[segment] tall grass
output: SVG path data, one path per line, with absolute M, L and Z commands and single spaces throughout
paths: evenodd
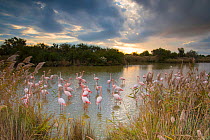
M 31 90 L 26 94 L 30 94 L 30 98 L 29 103 L 23 103 L 21 99 L 23 95 L 23 90 L 29 80 L 28 81 L 29 77 L 34 76 L 38 73 L 39 69 L 43 66 L 44 62 L 39 63 L 36 67 L 31 67 L 34 65 L 30 61 L 31 57 L 27 57 L 23 62 L 17 64 L 15 60 L 18 55 L 14 55 L 5 60 L 0 61 L 0 140 L 31 140 L 35 139 L 39 140 L 50 139 L 71 139 L 73 140 L 90 139 L 94 138 L 94 134 L 92 129 L 90 129 L 90 124 L 85 124 L 84 120 L 78 119 L 69 120 L 64 114 L 62 119 L 57 117 L 53 114 L 48 114 L 44 112 L 41 102 L 40 93 L 40 88 Z
M 122 124 L 120 123 L 114 127 L 111 127 L 112 130 L 109 133 L 109 139 L 116 140 L 128 140 L 126 139 L 135 140 L 157 140 L 155 139 L 164 140 L 199 140 L 210 139 L 209 130 L 210 123 L 209 122 L 210 118 L 209 114 L 210 114 L 209 106 L 210 100 L 210 86 L 209 75 L 205 72 L 199 72 L 195 69 L 191 69 L 190 71 L 185 74 L 181 71 L 177 73 L 172 72 L 162 77 L 160 73 L 156 78 L 151 74 L 147 74 L 147 78 L 145 81 L 145 86 L 138 87 L 142 90 L 136 89 L 140 91 L 136 96 L 143 100 L 143 104 L 139 108 L 140 112 L 138 116 L 135 118 L 128 124 Z

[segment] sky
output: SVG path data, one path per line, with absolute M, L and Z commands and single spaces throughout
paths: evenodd
M 15 37 L 21 38 L 27 40 L 27 45 L 34 45 L 38 43 L 44 43 L 50 45 L 54 43 L 59 44 L 65 43 L 74 44 L 84 43 L 90 45 L 95 45 L 107 48 L 114 48 L 126 53 L 130 53 L 134 52 L 141 53 L 146 50 L 151 51 L 155 49 L 161 48 L 169 50 L 173 52 L 178 52 L 178 48 L 184 48 L 185 52 L 192 50 L 196 51 L 200 54 L 206 55 L 210 55 L 210 0 L 0 0 L 0 45 L 7 39 Z

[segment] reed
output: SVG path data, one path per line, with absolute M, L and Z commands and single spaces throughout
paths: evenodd
M 112 130 L 109 133 L 109 139 L 115 140 L 122 139 L 135 139 L 154 140 L 158 139 L 161 140 L 165 140 L 169 139 L 174 140 L 184 140 L 189 139 L 195 140 L 199 139 L 202 140 L 210 138 L 209 131 L 209 116 L 210 112 L 209 108 L 210 98 L 210 92 L 209 75 L 205 72 L 198 72 L 198 70 L 192 68 L 190 71 L 184 74 L 181 70 L 176 73 L 172 72 L 168 74 L 162 79 L 160 74 L 155 77 L 150 74 L 149 79 L 145 79 L 145 87 L 140 87 L 141 89 L 136 96 L 137 96 L 143 100 L 143 104 L 139 108 L 140 112 L 138 116 L 132 120 L 129 124 L 122 124 L 120 123 L 114 127 L 111 127 Z
M 63 139 L 75 139 L 73 140 L 82 139 L 90 139 L 94 138 L 94 134 L 92 129 L 90 128 L 90 124 L 88 125 L 82 120 L 72 120 L 67 118 L 67 115 L 63 115 L 62 117 L 58 117 L 53 114 L 46 113 L 42 110 L 43 108 L 40 96 L 41 88 L 36 88 L 32 89 L 30 85 L 29 88 L 23 95 L 23 90 L 26 85 L 30 83 L 30 77 L 34 77 L 42 67 L 44 64 L 44 62 L 39 63 L 35 68 L 32 68 L 33 64 L 30 61 L 31 57 L 27 57 L 23 62 L 17 64 L 15 60 L 18 55 L 14 55 L 5 60 L 0 61 L 0 124 L 0 140 L 32 140 L 36 139 L 39 140 L 56 139 L 54 140 Z M 22 102 L 24 98 L 27 98 L 26 102 Z M 31 98 L 27 99 L 28 95 Z

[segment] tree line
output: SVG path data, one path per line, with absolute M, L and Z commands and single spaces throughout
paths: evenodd
M 108 48 L 102 48 L 98 46 L 92 45 L 83 44 L 83 43 L 75 45 L 65 43 L 60 45 L 56 44 L 49 46 L 43 43 L 39 43 L 35 45 L 26 45 L 26 40 L 19 38 L 14 37 L 10 39 L 6 39 L 4 43 L 0 46 L 0 55 L 3 56 L 7 56 L 15 54 L 19 54 L 18 60 L 21 61 L 25 58 L 29 56 L 32 56 L 31 62 L 35 64 L 37 64 L 40 62 L 46 62 L 45 66 L 59 66 L 80 65 L 118 65 L 123 64 L 124 57 L 123 53 L 116 49 Z
M 23 61 L 27 56 L 32 56 L 31 63 L 37 64 L 40 62 L 46 62 L 45 66 L 59 66 L 82 65 L 121 65 L 134 62 L 136 61 L 141 62 L 180 62 L 176 60 L 185 60 L 189 59 L 189 61 L 194 60 L 201 60 L 210 62 L 210 57 L 206 56 L 200 55 L 195 51 L 191 50 L 185 53 L 184 48 L 178 48 L 178 53 L 168 50 L 161 48 L 152 50 L 150 54 L 147 50 L 141 53 L 134 52 L 131 54 L 125 54 L 116 49 L 110 48 L 102 48 L 98 46 L 94 45 L 89 45 L 81 43 L 79 44 L 69 44 L 65 43 L 61 44 L 55 44 L 55 43 L 51 46 L 47 45 L 43 43 L 38 43 L 35 45 L 26 45 L 26 40 L 21 38 L 14 37 L 9 39 L 5 39 L 4 43 L 0 47 L 0 53 L 1 59 L 5 59 L 4 58 L 14 54 L 19 54 L 18 61 Z
M 162 49 L 164 48 L 159 48 L 151 51 L 151 53 L 150 54 L 147 50 L 143 52 L 138 54 L 137 52 L 133 52 L 132 54 L 126 56 L 126 60 L 131 63 L 136 61 L 137 62 L 141 61 L 142 62 L 162 62 L 167 63 L 165 62 L 172 63 L 178 63 L 182 62 L 185 63 L 192 62 L 190 63 L 199 62 L 210 62 L 210 55 L 205 56 L 203 55 L 199 55 L 196 51 L 192 50 L 189 51 L 185 53 L 185 52 L 184 48 L 178 48 L 178 53 L 176 52 L 171 52 L 170 50 Z

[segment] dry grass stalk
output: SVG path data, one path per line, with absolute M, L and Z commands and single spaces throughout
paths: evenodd
M 39 69 L 43 67 L 42 66 L 46 63 L 44 62 L 40 62 L 36 67 L 34 71 L 34 74 L 37 74 Z
M 166 140 L 163 136 L 159 135 L 156 136 L 160 139 L 158 140 Z
M 186 115 L 184 108 L 181 113 L 179 121 L 180 119 L 181 123 L 183 120 L 184 122 L 186 117 L 185 113 Z
M 17 56 L 20 56 L 18 55 L 14 55 L 10 56 L 7 60 L 7 61 L 11 62 L 15 61 Z
M 26 57 L 23 61 L 23 63 L 30 63 L 30 61 L 32 57 L 33 56 L 30 56 Z

